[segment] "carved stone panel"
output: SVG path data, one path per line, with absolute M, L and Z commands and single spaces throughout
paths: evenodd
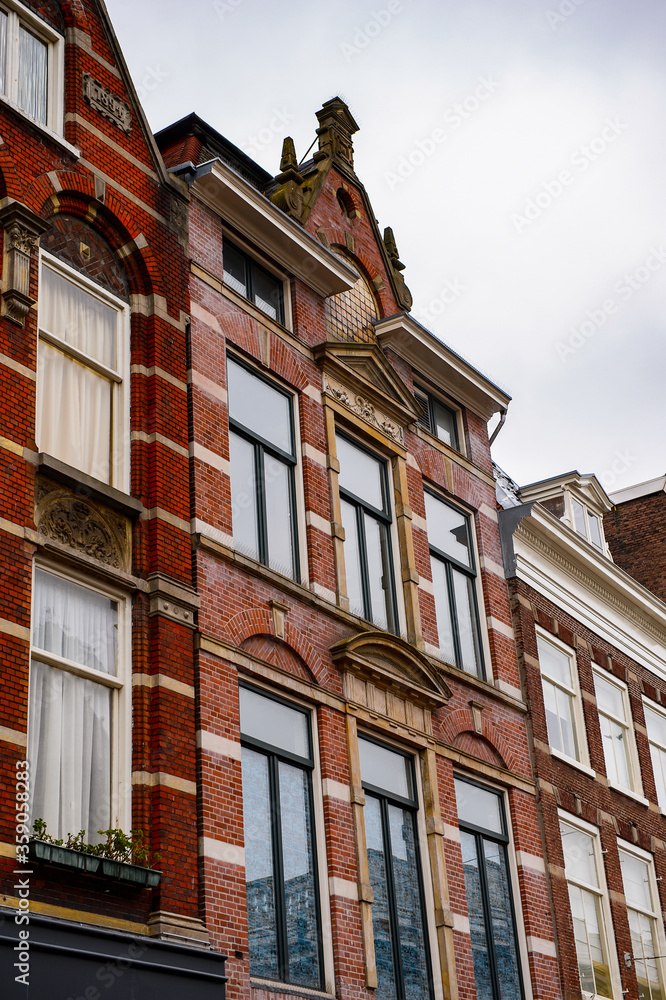
M 132 117 L 130 109 L 127 104 L 114 94 L 111 90 L 100 83 L 89 74 L 83 73 L 83 97 L 88 104 L 123 131 L 129 133 L 132 127 Z
M 129 519 L 102 509 L 95 502 L 75 495 L 72 491 L 39 477 L 36 482 L 35 519 L 38 532 L 52 540 L 118 570 L 129 572 L 131 567 L 131 529 Z
M 373 404 L 364 397 L 345 388 L 326 374 L 323 379 L 324 392 L 357 415 L 391 439 L 404 446 L 404 438 L 403 429 Z

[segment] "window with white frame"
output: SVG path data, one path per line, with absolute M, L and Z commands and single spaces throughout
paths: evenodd
M 581 988 L 586 996 L 614 997 L 613 980 L 610 962 L 609 942 L 613 939 L 598 831 L 591 828 L 560 819 L 560 829 L 575 941 Z
M 339 433 L 336 437 L 337 456 L 340 464 L 339 483 L 342 522 L 345 533 L 344 551 L 347 589 L 351 611 L 385 629 L 397 631 L 397 609 L 391 543 L 391 507 L 387 463 Z
M 577 680 L 575 656 L 573 652 L 541 635 L 537 635 L 537 640 L 549 744 L 555 750 L 576 761 L 583 762 L 583 752 L 582 723 Z
M 123 683 L 127 656 L 127 600 L 119 595 L 37 565 L 34 576 L 28 734 L 28 758 L 31 764 L 32 797 L 31 818 L 45 820 L 50 834 L 59 839 L 84 829 L 86 841 L 94 843 L 100 839 L 97 831 L 127 825 L 122 813 L 126 778 L 123 771 L 126 699 Z
M 507 850 L 509 839 L 502 793 L 456 775 L 455 787 L 465 887 L 473 957 L 476 996 L 482 1000 L 519 1000 L 524 995 L 516 930 L 516 924 Z
M 570 497 L 572 512 L 574 530 L 593 545 L 601 552 L 604 548 L 601 521 L 600 517 L 594 513 L 586 506 L 574 497 Z
M 39 338 L 36 437 L 39 450 L 104 483 L 126 491 L 129 485 L 128 454 L 129 422 L 127 305 L 52 258 L 42 255 L 39 294 Z
M 282 574 L 298 581 L 299 571 L 297 521 L 295 495 L 296 452 L 292 396 L 233 357 L 228 357 L 227 362 L 233 537 L 234 547 Z
M 658 803 L 662 810 L 666 812 L 666 713 L 655 705 L 644 703 L 645 720 L 648 736 Z
M 246 896 L 250 966 L 252 974 L 261 978 L 319 989 L 322 983 L 322 939 L 312 793 L 312 775 L 314 763 L 310 718 L 307 710 L 252 688 L 242 686 L 239 690 L 242 766 Z
M 426 490 L 425 501 L 439 644 L 442 657 L 447 661 L 476 676 L 484 677 L 483 656 L 476 588 L 476 574 L 470 517 Z
M 433 995 L 433 989 L 416 820 L 417 800 L 413 760 L 410 755 L 360 736 L 358 742 L 362 783 L 365 792 L 364 821 L 370 883 L 373 891 L 372 916 L 375 955 L 378 983 L 375 993 L 377 1000 L 426 1000 Z
M 63 78 L 62 67 L 64 39 L 24 5 L 6 0 L 0 2 L 0 92 L 7 100 L 32 119 L 58 132 L 62 131 L 62 101 Z
M 637 755 L 631 721 L 631 713 L 627 687 L 622 682 L 593 666 L 595 689 L 607 776 L 610 783 L 635 792 L 641 792 Z
M 634 966 L 637 982 L 639 1000 L 664 1000 L 664 972 L 662 959 L 666 949 L 663 933 L 653 859 L 630 845 L 620 846 L 619 855 L 631 937 Z

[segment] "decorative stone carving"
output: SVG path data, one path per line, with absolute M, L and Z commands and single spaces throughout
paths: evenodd
M 72 492 L 38 477 L 36 488 L 36 507 L 35 520 L 39 533 L 76 551 L 116 569 L 124 571 L 129 570 L 130 538 L 129 522 L 125 518 L 102 511 L 91 501 L 77 497 Z
M 89 74 L 83 73 L 83 96 L 86 102 L 108 120 L 126 133 L 132 132 L 132 118 L 131 111 L 128 105 L 95 79 Z
M 303 178 L 299 171 L 294 142 L 291 137 L 286 137 L 283 144 L 282 155 L 280 165 L 280 173 L 275 179 L 275 183 L 279 186 L 270 194 L 271 201 L 287 214 L 293 218 L 300 221 L 303 208 L 303 193 L 302 188 Z
M 353 172 L 353 147 L 352 136 L 359 128 L 347 106 L 340 98 L 336 97 L 324 103 L 317 115 L 320 126 L 317 130 L 317 135 L 319 139 L 319 148 L 314 157 L 315 161 L 319 159 L 332 158 L 339 160 Z
M 387 436 L 401 445 L 404 445 L 404 436 L 402 428 L 391 420 L 371 403 L 361 395 L 352 394 L 333 382 L 328 376 L 323 376 L 324 391 L 329 395 Z
M 384 232 L 384 244 L 388 254 L 392 269 L 392 274 L 394 282 L 394 289 L 399 303 L 405 311 L 410 311 L 413 302 L 413 298 L 401 272 L 405 269 L 405 265 L 400 261 L 397 247 L 393 232 L 391 228 L 387 227 Z
M 37 246 L 40 234 L 47 228 L 46 224 L 27 207 L 17 202 L 13 202 L 0 211 L 0 225 L 4 230 L 4 285 L 2 295 L 2 314 L 20 326 L 24 327 L 27 314 L 36 300 L 30 296 L 30 267 L 32 250 Z

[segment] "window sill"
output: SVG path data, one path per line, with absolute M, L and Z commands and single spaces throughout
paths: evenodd
M 251 987 L 263 990 L 267 992 L 278 992 L 282 994 L 288 994 L 300 997 L 308 997 L 327 998 L 327 1000 L 335 1000 L 335 994 L 307 987 L 298 986 L 271 980 L 259 979 L 252 977 L 250 983 Z
M 579 761 L 564 754 L 551 747 L 550 748 L 550 754 L 557 759 L 562 761 L 591 777 L 596 779 L 596 773 L 593 769 Z
M 74 489 L 79 497 L 93 499 L 111 508 L 128 517 L 136 518 L 145 510 L 141 501 L 119 490 L 93 478 L 49 455 L 44 453 L 39 453 L 37 471 L 48 478 Z
M 609 789 L 610 789 L 624 795 L 633 800 L 647 807 L 651 806 L 649 800 L 643 796 L 629 789 L 609 781 L 608 784 Z
M 66 140 L 62 134 L 55 131 L 47 125 L 33 118 L 29 115 L 17 105 L 5 96 L 0 94 L 0 102 L 10 108 L 33 126 L 41 131 L 53 141 L 58 144 L 78 160 L 81 156 L 81 151 Z

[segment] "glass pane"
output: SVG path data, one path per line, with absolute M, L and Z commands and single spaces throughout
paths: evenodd
M 593 545 L 600 549 L 602 548 L 602 542 L 599 518 L 595 515 L 588 511 L 588 518 L 589 536 Z
M 413 799 L 414 795 L 412 787 L 411 770 L 410 763 L 408 758 L 387 748 L 366 740 L 359 738 L 358 742 L 361 772 L 362 780 L 371 785 L 407 799 Z
M 32 642 L 35 647 L 113 676 L 117 675 L 117 643 L 118 603 L 98 593 L 36 568 L 33 610 Z
M 571 665 L 571 657 L 550 643 L 538 636 L 537 642 L 541 672 L 561 684 L 569 688 L 572 688 Z
M 623 721 L 626 721 L 624 702 L 622 692 L 619 687 L 600 675 L 594 673 L 595 693 L 599 710 L 613 715 Z
M 581 503 L 574 499 L 572 499 L 572 503 L 574 516 L 574 526 L 576 531 L 585 538 L 587 538 L 587 534 L 585 520 L 585 509 Z
M 306 986 L 319 987 L 320 981 L 318 939 L 319 927 L 317 911 L 313 843 L 311 824 L 310 797 L 308 776 L 303 770 L 281 762 L 279 768 L 280 805 L 288 962 L 289 976 L 287 982 Z
M 493 987 L 490 956 L 486 930 L 485 917 L 476 837 L 461 829 L 460 836 L 462 858 L 472 950 L 473 954 L 474 974 L 477 1000 L 496 1000 Z
M 40 341 L 38 355 L 37 441 L 39 449 L 80 471 L 106 483 L 111 482 L 111 425 L 112 389 L 110 381 L 45 342 Z
M 366 617 L 366 613 L 363 595 L 361 561 L 356 512 L 356 508 L 347 502 L 341 499 L 341 506 L 342 524 L 345 532 L 344 551 L 347 591 L 351 613 Z
M 116 347 L 116 335 L 118 311 L 48 267 L 43 265 L 41 275 L 40 320 L 41 328 L 88 355 L 112 370 L 117 368 Z
M 435 427 L 435 432 L 437 437 L 452 447 L 458 448 L 456 418 L 454 413 L 442 404 L 433 399 L 433 407 Z
M 541 678 L 549 741 L 550 746 L 574 759 L 578 759 L 577 741 L 573 721 L 573 700 L 572 696 L 558 688 L 545 678 Z
M 224 283 L 243 296 L 247 298 L 247 289 L 245 263 L 245 258 L 231 245 L 225 241 L 223 249 L 223 273 Z
M 257 508 L 257 487 L 255 473 L 254 445 L 230 431 L 229 437 L 231 476 L 232 519 L 233 543 L 236 549 L 255 559 L 259 559 L 258 513 Z
M 648 735 L 650 740 L 659 744 L 663 747 L 666 747 L 666 716 L 651 709 L 646 704 L 644 707 L 646 724 Z
M 293 454 L 291 430 L 291 405 L 288 397 L 229 358 L 228 363 L 228 399 L 230 416 L 250 431 L 265 439 L 281 450 L 289 454 Z
M 423 1000 L 430 995 L 428 967 L 427 963 L 419 878 L 415 842 L 414 818 L 412 813 L 389 803 L 388 808 L 392 862 L 392 870 L 398 921 L 398 929 L 403 975 L 405 1000 Z
M 242 751 L 242 771 L 246 893 L 248 927 L 248 947 L 251 970 L 253 975 L 270 979 L 278 979 L 277 931 L 268 765 L 268 758 L 244 747 Z
M 635 856 L 624 851 L 619 852 L 624 888 L 624 892 L 628 905 L 636 906 L 649 911 L 653 910 L 649 878 L 649 871 L 648 864 Z
M 367 513 L 364 517 L 366 551 L 367 557 L 367 568 L 371 609 L 370 617 L 374 624 L 384 629 L 390 628 L 392 624 L 392 592 L 390 571 L 388 533 L 387 526 L 377 521 Z
M 264 313 L 273 319 L 278 320 L 281 298 L 282 282 L 255 266 L 252 273 L 254 302 Z
M 666 810 L 666 753 L 654 744 L 650 744 L 650 749 L 654 776 L 658 802 L 661 808 Z
M 561 823 L 560 827 L 566 874 L 567 878 L 571 878 L 582 881 L 590 885 L 598 886 L 598 882 L 594 852 L 594 842 L 592 836 L 565 823 Z
M 632 785 L 629 767 L 627 736 L 626 728 L 600 713 L 599 719 L 608 780 L 630 789 Z
M 655 921 L 644 914 L 628 909 L 627 912 L 629 923 L 638 989 L 639 1000 L 663 1000 L 663 989 L 661 981 L 660 971 L 656 958 L 659 953 Z
M 474 607 L 473 579 L 455 569 L 452 569 L 459 642 L 461 654 L 461 668 L 473 674 L 479 674 L 480 657 L 478 627 Z
M 454 778 L 458 817 L 460 822 L 468 823 L 504 836 L 503 816 L 501 801 L 501 795 L 489 789 L 480 787 L 459 779 Z
M 309 730 L 307 714 L 250 689 L 239 688 L 241 733 L 250 737 L 310 760 L 310 749 Z
M 454 665 L 456 661 L 452 624 L 447 571 L 446 564 L 432 555 L 431 562 L 439 646 L 442 658 Z
M 339 483 L 340 489 L 345 490 L 365 501 L 369 505 L 381 511 L 386 511 L 382 485 L 382 462 L 376 459 L 341 436 L 336 436 L 336 442 L 337 454 L 340 465 Z
M 506 851 L 503 845 L 484 839 L 485 870 L 488 889 L 488 898 L 498 977 L 501 995 L 504 1000 L 515 1000 L 521 996 L 521 984 L 513 918 L 508 870 L 506 858 Z
M 97 832 L 111 826 L 111 719 L 112 691 L 102 685 L 32 659 L 30 679 L 29 738 L 28 756 L 31 763 L 32 789 L 31 820 L 41 818 L 46 821 L 50 835 L 61 840 L 84 829 L 86 842 L 96 843 L 106 839 Z
M 376 1000 L 393 1000 L 397 997 L 392 947 L 392 931 L 389 914 L 386 861 L 382 833 L 381 813 L 379 801 L 367 794 L 364 809 L 364 818 L 370 883 L 374 897 L 372 907 L 373 930 L 378 986 L 375 991 Z
M 18 100 L 19 107 L 36 120 L 45 124 L 47 120 L 47 82 L 48 46 L 29 32 L 20 25 L 19 32 Z
M 294 534 L 293 515 L 291 501 L 291 467 L 264 452 L 264 478 L 266 501 L 266 512 L 268 543 L 268 565 L 276 571 L 293 578 L 295 573 L 293 543 Z
M 583 990 L 604 997 L 612 997 L 610 972 L 605 955 L 604 943 L 602 939 L 602 923 L 598 897 L 575 886 L 569 885 L 569 892 L 580 978 Z
M 431 545 L 453 558 L 464 565 L 471 568 L 472 562 L 469 532 L 469 522 L 467 516 L 426 492 L 425 497 L 426 514 L 428 530 L 428 538 Z
M 7 35 L 8 17 L 6 13 L 0 10 L 0 92 L 6 95 L 7 54 Z

